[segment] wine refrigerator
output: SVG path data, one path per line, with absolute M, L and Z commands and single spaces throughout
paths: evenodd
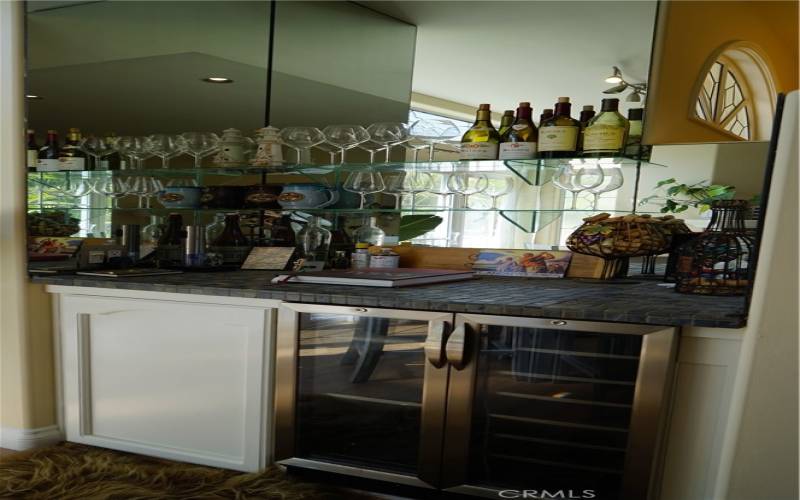
M 521 490 L 606 499 L 652 499 L 657 481 L 657 463 L 677 337 L 673 327 L 339 306 L 284 304 L 279 315 L 277 347 L 275 457 L 282 464 L 496 499 L 502 490 Z

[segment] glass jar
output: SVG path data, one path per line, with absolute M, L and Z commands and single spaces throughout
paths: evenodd
M 708 226 L 702 233 L 679 248 L 678 255 L 675 290 L 680 293 L 712 295 L 744 295 L 750 284 L 750 261 L 754 248 L 754 240 L 745 230 L 744 219 L 750 204 L 745 200 L 723 200 L 712 203 L 712 216 Z
M 377 217 L 370 217 L 369 222 L 356 230 L 354 234 L 354 239 L 356 243 L 365 243 L 371 246 L 382 246 L 384 242 L 385 232 L 377 226 Z
M 306 225 L 297 235 L 297 241 L 301 253 L 301 257 L 308 261 L 317 262 L 326 262 L 328 257 L 332 235 L 330 231 L 321 225 L 322 219 L 317 216 L 311 216 Z

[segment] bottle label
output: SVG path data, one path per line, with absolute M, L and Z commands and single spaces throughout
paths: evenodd
M 608 125 L 602 125 L 598 124 L 585 128 L 583 148 L 585 152 L 594 151 L 607 151 L 612 152 L 622 149 L 625 131 L 624 128 Z
M 38 162 L 38 151 L 35 149 L 27 149 L 26 162 L 28 169 L 36 169 Z
M 538 147 L 539 151 L 575 151 L 577 143 L 579 128 L 574 126 L 554 126 L 550 127 L 542 127 L 539 132 L 539 140 Z
M 531 159 L 535 158 L 537 151 L 537 143 L 533 142 L 508 142 L 506 143 L 501 143 L 499 149 L 499 159 L 503 160 L 514 159 Z
M 521 124 L 513 124 L 511 128 L 518 131 L 521 130 L 527 129 L 529 125 L 519 123 Z
M 461 143 L 460 160 L 492 160 L 497 159 L 498 149 L 498 143 L 482 142 L 471 142 L 467 143 Z
M 85 170 L 85 158 L 81 157 L 60 157 L 58 160 L 60 170 Z
M 38 159 L 36 166 L 37 171 L 43 172 L 54 171 L 59 171 L 59 159 Z

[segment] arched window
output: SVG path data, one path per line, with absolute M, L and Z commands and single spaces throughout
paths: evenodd
M 742 140 L 768 140 L 770 132 L 776 97 L 775 87 L 768 65 L 760 55 L 757 48 L 745 42 L 734 42 L 718 49 L 707 71 L 697 85 L 697 97 L 692 110 L 694 118 L 726 135 Z
M 697 117 L 708 122 L 715 127 L 735 135 L 745 140 L 751 140 L 751 121 L 752 113 L 749 92 L 743 88 L 744 79 L 734 64 L 726 58 L 722 57 L 715 61 L 704 79 L 700 94 L 697 99 L 696 110 Z

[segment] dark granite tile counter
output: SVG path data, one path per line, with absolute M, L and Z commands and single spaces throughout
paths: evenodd
M 632 279 L 633 284 L 615 284 L 570 280 L 482 277 L 469 281 L 419 286 L 395 289 L 334 285 L 291 284 L 273 285 L 268 282 L 277 273 L 262 271 L 232 271 L 129 278 L 108 278 L 66 275 L 32 277 L 34 283 L 190 294 L 271 299 L 306 303 L 474 313 L 535 317 L 607 321 L 674 326 L 687 325 L 726 328 L 737 328 L 745 325 L 746 315 L 743 297 L 708 297 L 677 294 L 670 288 L 658 285 L 658 281 Z

